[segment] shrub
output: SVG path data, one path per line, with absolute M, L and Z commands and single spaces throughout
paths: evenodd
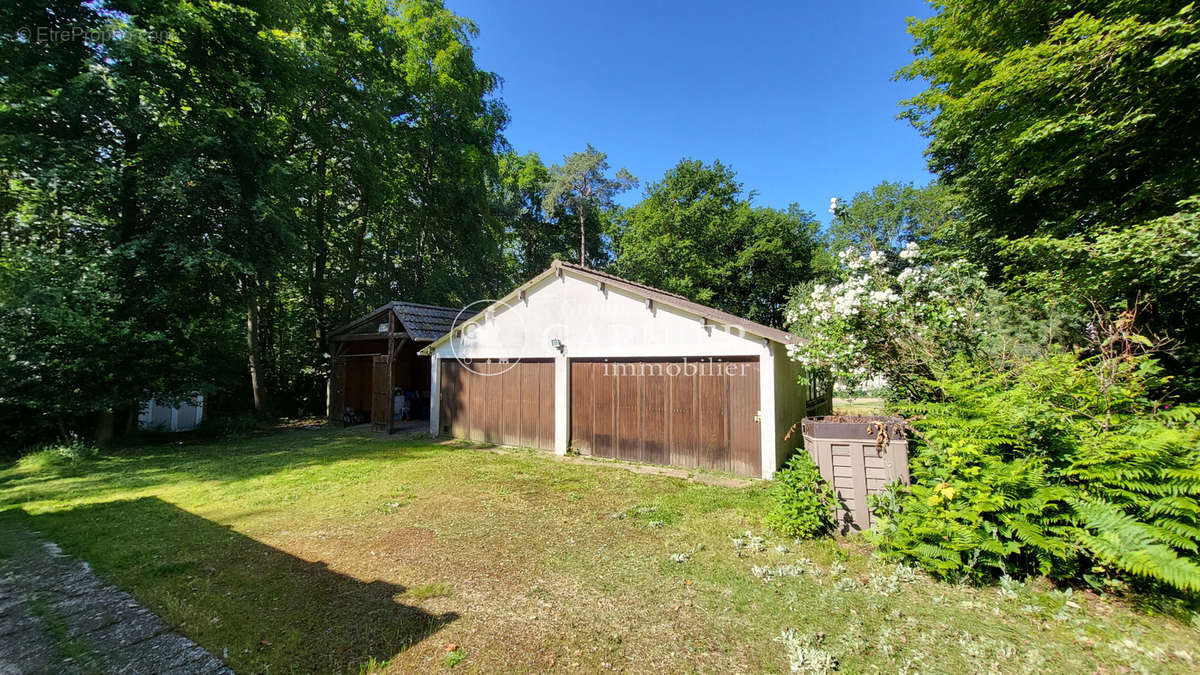
M 1096 583 L 1108 578 L 1164 584 L 1186 594 L 1200 591 L 1200 433 L 1197 409 L 1154 398 L 1167 384 L 1153 358 L 1129 353 L 1117 356 L 1052 355 L 1001 372 L 960 360 L 937 382 L 942 394 L 937 402 L 901 405 L 918 432 L 911 457 L 913 485 L 894 494 L 891 508 L 882 508 L 873 538 L 886 555 L 916 561 L 937 577 L 978 581 L 1037 574 L 1069 582 L 1080 578 Z M 877 499 L 877 509 L 890 500 Z
M 249 436 L 263 427 L 262 421 L 250 414 L 231 416 L 220 416 L 206 417 L 196 431 L 197 436 L 204 437 L 230 439 L 245 437 Z
M 995 295 L 984 283 L 981 270 L 962 260 L 946 264 L 925 264 L 917 244 L 910 244 L 892 261 L 886 253 L 876 251 L 865 256 L 851 248 L 839 253 L 841 283 L 798 288 L 787 309 L 786 320 L 806 341 L 788 347 L 791 357 L 810 370 L 826 370 L 843 386 L 851 391 L 860 387 L 873 376 L 883 374 L 890 386 L 909 393 L 921 393 L 926 379 L 932 375 L 932 365 L 956 353 L 976 351 L 986 336 L 987 309 L 994 305 Z
M 833 491 L 820 475 L 818 469 L 806 452 L 797 452 L 775 476 L 775 483 L 772 489 L 772 506 L 763 523 L 772 530 L 782 535 L 803 538 L 810 538 L 826 534 L 832 531 L 834 525 L 833 512 L 836 503 Z
M 39 446 L 33 451 L 21 457 L 17 463 L 19 468 L 28 472 L 37 472 L 64 467 L 71 468 L 77 468 L 99 456 L 98 449 L 94 446 L 84 442 L 74 435 L 56 443 Z
M 865 255 L 850 248 L 839 254 L 841 283 L 796 287 L 785 315 L 792 330 L 806 339 L 788 347 L 790 356 L 810 372 L 830 374 L 841 388 L 853 392 L 864 387 L 873 377 L 882 375 L 887 383 L 886 391 L 921 401 L 937 395 L 936 374 L 958 355 L 1003 365 L 1016 354 L 1039 355 L 1045 341 L 1078 323 L 1060 309 L 1027 297 L 1007 296 L 985 284 L 983 268 L 963 260 L 949 261 L 929 260 L 914 242 L 898 252 L 875 251 Z

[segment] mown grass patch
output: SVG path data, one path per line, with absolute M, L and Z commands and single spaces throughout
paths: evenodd
M 0 525 L 35 528 L 156 611 L 171 624 L 240 671 L 404 671 L 449 668 L 446 644 L 470 655 L 455 666 L 484 672 L 543 670 L 574 665 L 588 670 L 785 671 L 796 658 L 835 659 L 842 670 L 999 671 L 1068 670 L 1191 671 L 1200 653 L 1197 630 L 1173 618 L 1148 615 L 1118 601 L 1027 583 L 980 589 L 948 585 L 876 560 L 858 539 L 795 542 L 761 530 L 770 486 L 717 487 L 610 466 L 556 461 L 542 454 L 349 435 L 333 430 L 304 430 L 186 446 L 129 448 L 92 460 L 85 474 L 13 464 L 0 471 Z

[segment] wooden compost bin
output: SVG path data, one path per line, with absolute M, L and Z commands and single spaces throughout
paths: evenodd
M 873 522 L 867 500 L 867 495 L 882 493 L 886 485 L 894 481 L 909 484 L 908 449 L 904 420 L 894 417 L 870 416 L 825 416 L 805 418 L 802 423 L 804 445 L 823 477 L 834 489 L 839 503 L 835 516 L 842 532 L 869 527 Z

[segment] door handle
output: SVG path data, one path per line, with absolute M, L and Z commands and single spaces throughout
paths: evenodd
M 762 414 L 760 409 L 759 411 L 756 411 L 756 413 L 754 417 L 754 421 L 757 423 L 761 423 L 762 418 Z

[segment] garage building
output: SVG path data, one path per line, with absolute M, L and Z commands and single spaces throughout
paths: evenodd
M 827 387 L 800 384 L 801 368 L 787 356 L 787 347 L 800 339 L 791 334 L 692 302 L 688 299 L 590 269 L 557 261 L 550 268 L 420 350 L 430 357 L 430 433 L 488 442 L 642 462 L 724 471 L 742 475 L 768 477 L 800 446 L 799 422 L 807 414 L 827 414 L 832 401 Z

